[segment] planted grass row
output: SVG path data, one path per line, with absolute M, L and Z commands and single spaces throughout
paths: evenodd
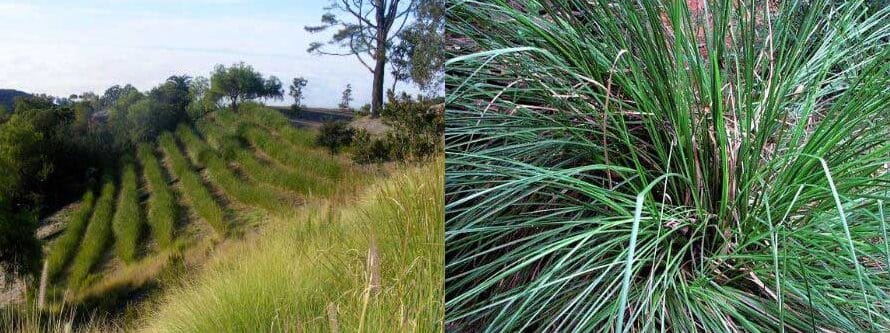
M 47 276 L 51 280 L 57 277 L 74 255 L 86 228 L 88 224 L 95 200 L 95 196 L 93 191 L 87 191 L 82 197 L 80 205 L 68 220 L 66 229 L 51 246 L 47 256 Z
M 168 132 L 164 132 L 159 138 L 159 142 L 166 155 L 169 157 L 173 172 L 180 182 L 183 193 L 186 199 L 198 215 L 203 219 L 220 235 L 225 235 L 228 230 L 228 226 L 225 221 L 225 214 L 223 209 L 216 201 L 209 190 L 204 184 L 201 177 L 191 168 L 190 164 L 177 145 L 173 135 Z
M 241 135 L 251 143 L 274 159 L 297 170 L 308 172 L 330 179 L 339 179 L 342 174 L 342 167 L 335 158 L 313 150 L 296 148 L 288 144 L 284 144 L 269 133 L 255 126 L 245 126 Z
M 222 127 L 238 128 L 239 135 L 245 139 L 253 146 L 277 161 L 304 173 L 308 172 L 323 177 L 331 179 L 339 179 L 343 173 L 343 168 L 337 160 L 323 151 L 312 148 L 311 144 L 294 144 L 275 136 L 265 128 L 255 123 L 241 119 L 246 117 L 238 117 L 229 112 L 221 112 L 216 119 Z M 291 128 L 291 130 L 300 131 L 296 129 Z
M 211 181 L 222 188 L 225 193 L 245 204 L 262 208 L 274 212 L 283 212 L 287 211 L 287 206 L 278 195 L 274 192 L 243 180 L 228 167 L 227 163 L 222 157 L 197 135 L 191 127 L 181 124 L 177 129 L 177 137 L 183 142 L 190 154 L 196 156 L 198 162 L 205 166 Z
M 146 142 L 138 147 L 138 154 L 149 193 L 147 208 L 147 222 L 151 229 L 152 235 L 160 248 L 163 249 L 167 248 L 173 243 L 175 227 L 179 217 L 179 207 L 177 203 L 173 192 L 170 188 L 164 175 L 160 164 L 154 152 L 153 146 Z
M 289 119 L 280 112 L 269 108 L 258 105 L 247 105 L 242 109 L 243 117 L 255 123 L 275 130 L 280 136 L 294 145 L 301 146 L 310 147 L 314 145 L 316 132 L 309 130 L 295 128 Z
M 120 191 L 118 197 L 118 204 L 114 216 L 112 224 L 115 238 L 115 249 L 119 258 L 128 264 L 134 262 L 137 256 L 137 250 L 143 229 L 144 223 L 139 203 L 139 198 L 137 174 L 134 165 L 132 161 L 128 161 L 124 164 L 120 182 Z
M 69 289 L 81 290 L 84 281 L 92 269 L 100 260 L 112 241 L 112 220 L 115 207 L 115 185 L 112 177 L 106 176 L 103 182 L 101 193 L 96 203 L 77 254 L 74 258 L 72 264 L 68 282 Z
M 198 129 L 211 145 L 215 147 L 226 160 L 233 160 L 253 179 L 295 192 L 310 195 L 329 195 L 333 189 L 333 184 L 330 180 L 313 175 L 309 173 L 299 172 L 273 164 L 266 163 L 257 158 L 251 150 L 236 136 L 226 132 L 222 127 L 208 122 L 203 122 L 198 125 Z

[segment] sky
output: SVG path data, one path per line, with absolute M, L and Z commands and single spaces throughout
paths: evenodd
M 265 75 L 276 75 L 283 83 L 286 91 L 293 77 L 302 76 L 309 80 L 303 104 L 320 107 L 337 106 L 346 84 L 353 84 L 354 107 L 370 102 L 372 74 L 354 57 L 320 56 L 308 54 L 306 50 L 312 41 L 326 41 L 329 35 L 311 34 L 303 30 L 304 26 L 318 24 L 328 0 L 91 0 L 50 1 L 42 0 L 18 1 L 0 0 L 0 89 L 16 89 L 31 93 L 44 93 L 56 96 L 66 96 L 88 92 L 103 93 L 105 89 L 115 84 L 131 84 L 143 91 L 158 85 L 171 75 L 208 76 L 216 64 L 232 64 L 243 60 Z M 401 83 L 397 90 L 417 91 Z M 287 99 L 269 104 L 290 104 L 292 99 Z

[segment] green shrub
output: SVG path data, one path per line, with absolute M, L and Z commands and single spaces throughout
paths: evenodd
M 115 185 L 112 177 L 106 176 L 104 180 L 100 196 L 97 200 L 91 217 L 87 226 L 78 251 L 72 262 L 68 283 L 69 288 L 76 290 L 83 288 L 83 283 L 93 268 L 97 265 L 112 242 L 112 220 L 115 207 Z
M 449 35 L 460 36 L 460 53 L 447 64 L 448 105 L 446 207 L 447 220 L 446 326 L 455 331 L 774 332 L 785 331 L 865 332 L 890 330 L 890 276 L 887 272 L 888 242 L 881 206 L 890 199 L 890 176 L 886 164 L 890 155 L 890 75 L 888 7 L 870 16 L 858 0 L 835 6 L 826 1 L 781 2 L 778 8 L 764 8 L 774 2 L 696 1 L 526 1 L 459 1 L 448 8 Z M 687 2 L 700 4 L 707 10 L 687 8 Z
M 138 154 L 145 178 L 146 184 L 149 195 L 147 205 L 147 222 L 151 229 L 153 237 L 161 249 L 165 249 L 173 244 L 174 233 L 178 219 L 179 219 L 180 209 L 173 192 L 170 188 L 161 166 L 155 154 L 153 145 L 148 143 L 144 143 L 139 146 Z
M 24 274 L 35 272 L 39 269 L 41 256 L 41 245 L 35 236 L 39 223 L 39 217 L 38 212 L 15 210 L 9 203 L 3 202 L 4 198 L 0 197 L 0 260 L 8 270 L 14 270 Z
M 140 210 L 137 173 L 132 161 L 128 161 L 124 163 L 120 184 L 117 208 L 114 214 L 112 225 L 116 242 L 116 247 L 117 255 L 126 263 L 131 263 L 135 261 L 139 243 L 142 233 L 144 221 Z
M 160 135 L 159 141 L 160 145 L 169 159 L 174 174 L 179 180 L 182 191 L 185 198 L 197 214 L 209 224 L 219 235 L 226 236 L 229 227 L 225 220 L 225 213 L 223 209 L 217 202 L 209 190 L 204 184 L 202 179 L 191 167 L 188 161 L 179 148 L 172 134 L 166 132 Z
M 198 127 L 201 134 L 207 139 L 210 144 L 216 148 L 224 159 L 233 160 L 241 167 L 247 176 L 258 181 L 299 193 L 325 195 L 331 193 L 334 184 L 329 180 L 315 176 L 310 173 L 295 171 L 273 164 L 260 161 L 236 136 L 224 133 L 222 128 L 208 122 L 201 122 Z
M 199 161 L 207 167 L 208 175 L 211 181 L 222 188 L 226 194 L 245 204 L 262 208 L 277 213 L 284 212 L 287 206 L 283 202 L 281 197 L 277 196 L 275 192 L 265 188 L 260 187 L 253 183 L 243 180 L 230 169 L 226 161 L 194 132 L 192 128 L 182 124 L 177 130 L 177 136 L 191 153 L 198 156 Z
M 333 155 L 337 154 L 340 149 L 351 144 L 355 133 L 355 130 L 350 127 L 348 123 L 340 121 L 335 122 L 328 122 L 323 124 L 316 139 L 316 144 L 325 148 Z
M 394 149 L 389 141 L 384 138 L 378 138 L 372 137 L 366 130 L 357 130 L 354 138 L 352 155 L 353 161 L 361 164 L 390 162 L 393 149 Z
M 48 267 L 47 275 L 50 280 L 55 279 L 68 263 L 77 251 L 81 240 L 89 222 L 95 199 L 94 191 L 87 191 L 83 196 L 77 208 L 67 220 L 66 228 L 62 234 L 50 245 L 46 258 Z
M 440 98 L 429 99 L 420 95 L 415 99 L 403 92 L 401 95 L 390 94 L 388 102 L 380 113 L 384 122 L 392 128 L 386 135 L 387 144 L 392 148 L 391 157 L 398 160 L 411 160 L 428 158 L 434 156 L 443 150 L 444 120 L 444 101 Z

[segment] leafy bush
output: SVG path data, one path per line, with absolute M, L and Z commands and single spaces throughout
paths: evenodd
M 391 156 L 394 149 L 390 141 L 386 140 L 386 138 L 378 138 L 372 137 L 365 129 L 361 129 L 356 132 L 353 144 L 352 159 L 357 163 L 363 164 L 374 163 L 383 163 L 391 160 Z
M 448 8 L 449 33 L 461 51 L 448 63 L 447 198 L 446 326 L 455 331 L 589 331 L 622 332 L 671 331 L 683 332 L 888 331 L 890 322 L 885 304 L 890 300 L 885 203 L 890 202 L 889 141 L 890 66 L 888 8 L 869 16 L 858 0 L 837 7 L 826 1 L 782 2 L 774 9 L 761 2 L 707 1 L 706 10 L 687 8 L 688 1 L 533 1 L 459 2 Z
M 138 182 L 136 171 L 134 166 L 130 158 L 126 158 L 122 170 L 117 208 L 114 215 L 112 224 L 116 243 L 116 249 L 118 257 L 128 264 L 134 262 L 137 256 L 139 241 L 141 238 L 144 221 L 142 217 L 139 201 Z
M 346 122 L 338 121 L 336 122 L 328 122 L 323 124 L 320 129 L 316 140 L 316 144 L 326 148 L 334 156 L 341 148 L 347 146 L 352 143 L 355 132 Z
M 83 282 L 93 268 L 97 265 L 112 242 L 112 220 L 115 207 L 115 186 L 113 177 L 105 176 L 100 195 L 96 202 L 95 206 L 76 255 L 71 263 L 71 272 L 68 278 L 68 285 L 70 289 L 78 290 L 84 287 Z M 70 251 L 75 250 L 70 247 Z
M 217 202 L 203 182 L 202 178 L 192 169 L 188 161 L 180 150 L 172 134 L 165 132 L 159 138 L 159 143 L 166 155 L 170 160 L 174 176 L 179 179 L 182 193 L 194 211 L 212 227 L 219 235 L 223 236 L 227 234 L 228 226 L 225 220 L 225 213 L 222 207 Z
M 385 106 L 381 115 L 384 122 L 392 128 L 381 137 L 373 137 L 365 131 L 360 131 L 356 133 L 353 145 L 353 160 L 358 163 L 379 163 L 394 160 L 400 161 L 423 159 L 436 155 L 442 151 L 443 147 L 442 139 L 444 132 L 444 111 L 441 99 L 431 99 L 421 96 L 415 99 L 404 93 L 397 96 L 393 94 L 389 94 L 389 103 Z
M 170 188 L 164 175 L 162 168 L 155 155 L 153 146 L 148 143 L 144 143 L 139 146 L 138 154 L 140 162 L 142 166 L 147 188 L 149 195 L 147 205 L 147 222 L 151 229 L 153 237 L 161 249 L 165 249 L 173 244 L 174 232 L 179 217 L 180 211 L 173 192 Z
M 3 263 L 7 269 L 12 268 L 20 272 L 31 272 L 38 268 L 41 248 L 39 243 L 34 237 L 38 224 L 37 214 L 29 212 L 16 211 L 10 207 L 0 197 L 0 263 Z
M 441 152 L 443 148 L 444 122 L 444 101 L 439 98 L 432 99 L 420 96 L 415 99 L 404 93 L 397 95 L 390 93 L 388 102 L 385 106 L 381 115 L 385 123 L 393 128 L 386 135 L 386 140 L 392 149 L 391 157 L 400 160 L 406 160 L 427 158 Z

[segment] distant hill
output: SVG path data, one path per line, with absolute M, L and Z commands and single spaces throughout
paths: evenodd
M 21 91 L 10 89 L 0 89 L 0 104 L 4 107 L 7 112 L 11 112 L 13 110 L 15 98 L 25 96 L 30 96 L 30 94 Z

